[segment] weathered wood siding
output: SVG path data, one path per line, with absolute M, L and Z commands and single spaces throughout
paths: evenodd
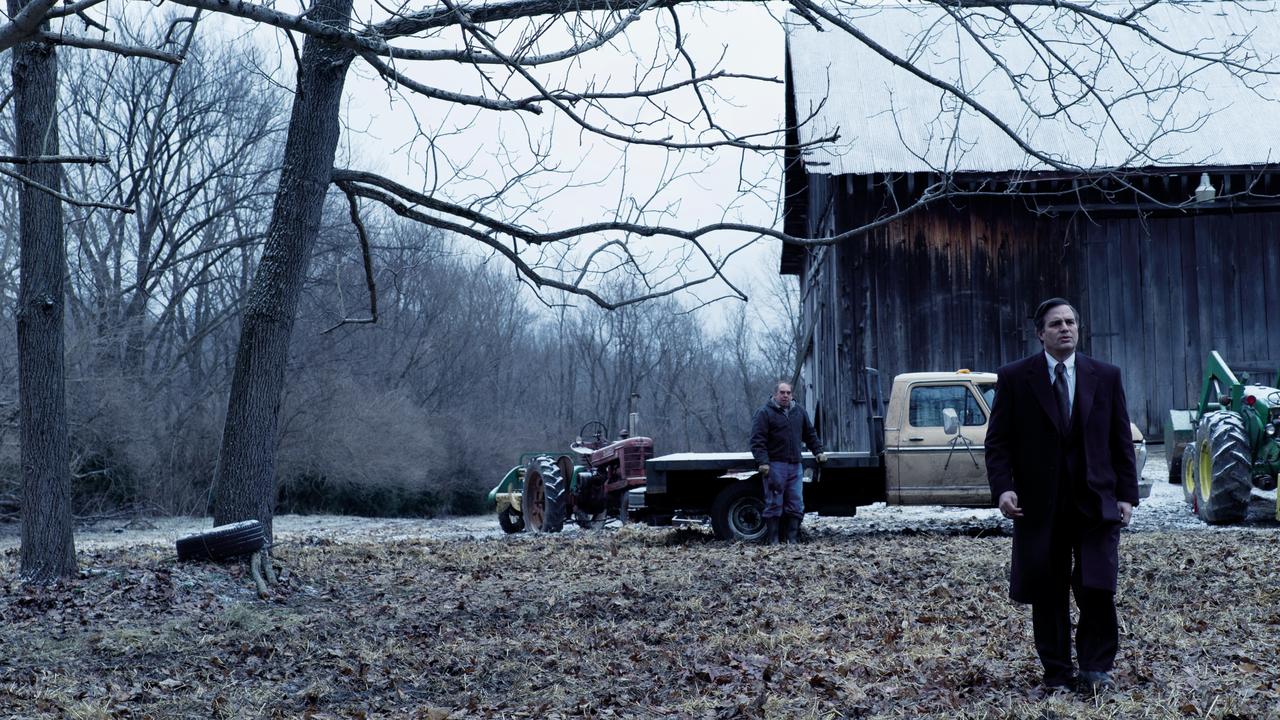
M 879 368 L 885 393 L 894 374 L 908 371 L 965 368 L 987 371 L 1041 349 L 1030 318 L 1039 301 L 1057 294 L 1071 299 L 1081 312 L 1082 351 L 1122 367 L 1132 418 L 1151 440 L 1160 440 L 1166 410 L 1190 406 L 1198 394 L 1204 358 L 1216 348 L 1234 369 L 1251 372 L 1257 382 L 1272 384 L 1280 358 L 1280 215 L 1262 212 L 1159 218 L 1035 215 L 1018 198 L 993 198 L 935 206 L 853 241 L 809 252 L 801 275 L 804 323 L 816 323 L 802 383 L 827 443 L 844 450 L 869 446 L 864 367 Z M 815 237 L 860 224 L 868 211 L 852 181 L 810 179 L 809 193 L 814 216 Z

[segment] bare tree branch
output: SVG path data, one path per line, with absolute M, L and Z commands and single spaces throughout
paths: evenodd
M 119 211 L 126 213 L 133 213 L 132 209 L 125 206 L 99 202 L 78 200 L 45 185 L 30 179 L 22 175 L 0 167 L 0 174 L 10 177 L 33 188 L 57 198 L 62 201 L 79 207 L 94 208 Z
M 51 156 L 23 157 L 4 155 L 0 155 L 0 163 L 7 163 L 17 165 L 23 165 L 43 163 L 87 164 L 92 165 L 109 163 L 111 158 L 104 156 L 80 155 L 63 155 Z
M 106 40 L 66 35 L 58 33 L 46 32 L 40 32 L 33 37 L 47 42 L 70 47 L 107 51 L 123 56 L 142 57 L 161 61 L 177 65 L 183 62 L 182 56 L 150 48 L 126 45 Z
M 349 207 L 350 218 L 356 230 L 361 247 L 366 286 L 368 290 L 370 313 L 368 318 L 345 318 L 335 325 L 325 330 L 320 334 L 327 334 L 345 325 L 354 324 L 376 324 L 378 319 L 377 296 L 377 289 L 374 276 L 368 233 L 359 211 L 358 199 L 353 192 L 343 188 Z

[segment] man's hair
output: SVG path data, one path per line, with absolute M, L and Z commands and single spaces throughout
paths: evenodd
M 1078 325 L 1080 322 L 1080 314 L 1076 308 L 1066 299 L 1059 297 L 1053 297 L 1042 302 L 1035 311 L 1033 318 L 1037 332 L 1044 330 L 1045 318 L 1048 312 L 1057 307 L 1065 305 L 1070 308 Z
M 791 383 L 787 380 L 779 380 L 775 385 L 775 393 L 779 390 L 782 385 L 786 385 L 793 391 L 795 391 Z

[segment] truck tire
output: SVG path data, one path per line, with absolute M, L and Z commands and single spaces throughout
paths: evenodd
M 498 513 L 498 521 L 503 531 L 508 534 L 518 533 L 524 530 L 525 526 L 523 515 L 517 511 L 512 506 L 508 506 Z
M 1245 519 L 1251 490 L 1250 461 L 1250 449 L 1241 419 L 1234 413 L 1225 410 L 1206 414 L 1197 433 L 1197 491 L 1196 504 L 1199 516 L 1207 523 L 1218 524 L 1236 522 Z
M 553 533 L 562 531 L 566 513 L 567 497 L 566 484 L 560 469 L 554 458 L 545 455 L 536 457 L 529 462 L 525 473 L 522 505 L 526 526 L 535 532 L 542 533 Z
M 257 551 L 264 545 L 265 537 L 261 523 L 257 520 L 248 520 L 215 527 L 207 531 L 180 538 L 176 542 L 177 557 L 179 561 L 221 560 L 250 554 Z
M 1192 442 L 1185 445 L 1178 463 L 1180 474 L 1179 481 L 1182 487 L 1184 501 L 1192 513 L 1198 513 L 1196 506 L 1196 500 L 1198 488 L 1198 478 L 1197 474 L 1198 464 L 1196 453 L 1197 444 Z
M 761 484 L 758 479 L 732 482 L 719 493 L 713 502 L 711 509 L 712 526 L 717 538 L 724 540 L 751 542 L 763 538 L 766 529 L 763 516 L 764 502 Z

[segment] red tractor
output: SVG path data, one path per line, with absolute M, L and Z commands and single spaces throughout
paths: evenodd
M 519 532 L 527 526 L 535 532 L 559 532 L 568 518 L 585 528 L 601 527 L 610 516 L 627 521 L 627 491 L 645 485 L 645 461 L 653 457 L 653 441 L 647 437 L 629 437 L 626 432 L 621 439 L 608 441 L 608 431 L 602 422 L 594 421 L 584 425 L 570 448 L 571 454 L 538 453 L 522 455 L 522 463 L 512 468 L 489 496 L 497 510 L 500 524 L 507 533 Z

